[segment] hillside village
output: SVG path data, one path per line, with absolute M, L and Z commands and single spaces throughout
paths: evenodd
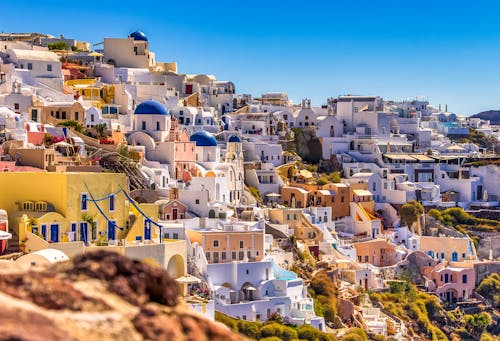
M 121 38 L 95 37 L 104 40 L 99 44 L 36 33 L 0 33 L 0 250 L 3 260 L 31 272 L 97 250 L 112 251 L 165 269 L 178 283 L 183 300 L 201 315 L 238 327 L 254 322 L 253 328 L 276 324 L 291 329 L 308 324 L 319 337 L 346 339 L 357 330 L 360 338 L 392 340 L 479 339 L 500 333 L 500 277 L 500 213 L 500 157 L 496 149 L 500 128 L 483 119 L 466 117 L 449 111 L 446 105 L 432 105 L 425 97 L 393 102 L 379 96 L 346 94 L 325 99 L 325 105 L 315 106 L 306 98 L 295 105 L 284 91 L 257 95 L 237 93 L 237 84 L 208 74 L 188 74 L 175 61 L 157 61 L 144 32 L 136 31 Z M 249 338 L 286 337 L 272 331 L 250 334 L 247 327 L 239 330 Z M 479 328 L 467 316 L 488 318 Z M 418 299 L 428 303 L 417 307 Z M 405 301 L 410 294 L 416 302 Z

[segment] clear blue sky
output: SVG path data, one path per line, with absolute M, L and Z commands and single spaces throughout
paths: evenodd
M 180 73 L 214 73 L 218 79 L 235 81 L 237 92 L 257 95 L 271 91 L 285 91 L 296 102 L 305 97 L 311 98 L 314 105 L 325 103 L 327 97 L 350 93 L 382 96 L 387 99 L 398 99 L 420 95 L 427 96 L 433 104 L 448 104 L 450 110 L 464 115 L 490 109 L 500 109 L 500 2 L 479 0 L 389 1 L 232 1 L 87 1 L 79 2 L 46 0 L 3 3 L 0 31 L 9 32 L 33 31 L 69 37 L 97 43 L 105 37 L 124 37 L 137 28 L 145 32 L 149 38 L 151 50 L 155 52 L 159 61 L 177 61 Z

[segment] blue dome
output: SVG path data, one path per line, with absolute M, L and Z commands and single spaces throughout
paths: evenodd
M 201 147 L 208 146 L 217 146 L 217 142 L 214 136 L 205 131 L 201 130 L 203 131 L 198 131 L 194 133 L 190 136 L 190 141 L 196 142 L 196 146 L 203 146 Z
M 139 31 L 135 31 L 130 34 L 129 37 L 132 38 L 137 41 L 148 41 L 147 37 L 146 36 L 143 32 Z
M 229 138 L 228 142 L 233 142 L 240 143 L 241 141 L 241 140 L 237 135 L 233 135 Z
M 169 115 L 167 111 L 163 105 L 159 102 L 152 100 L 147 100 L 138 105 L 134 113 L 136 115 Z

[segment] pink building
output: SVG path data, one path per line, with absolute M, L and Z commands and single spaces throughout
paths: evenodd
M 173 118 L 171 124 L 171 128 L 168 136 L 165 142 L 172 145 L 170 149 L 173 163 L 174 176 L 177 180 L 181 180 L 185 181 L 189 180 L 191 175 L 196 175 L 197 173 L 195 162 L 195 142 L 190 141 L 189 136 L 185 130 L 179 130 L 177 119 Z
M 160 216 L 162 220 L 173 220 L 182 219 L 186 218 L 187 206 L 175 199 L 163 204 L 160 205 Z
M 451 303 L 466 300 L 471 296 L 475 287 L 475 273 L 473 267 L 468 268 L 462 267 L 449 266 L 446 261 L 437 264 L 429 275 L 430 280 L 427 284 L 428 290 L 435 292 L 439 296 L 442 301 L 446 301 Z
M 46 132 L 45 128 L 43 124 L 35 123 L 27 123 L 25 129 L 26 127 L 27 135 L 27 142 L 32 144 L 36 146 L 39 146 L 44 144 L 45 136 Z

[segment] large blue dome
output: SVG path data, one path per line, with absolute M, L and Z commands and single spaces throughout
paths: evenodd
M 196 146 L 216 146 L 217 142 L 214 136 L 207 132 L 202 130 L 203 131 L 198 131 L 194 133 L 190 136 L 190 141 L 196 142 Z
M 235 142 L 240 143 L 241 141 L 241 139 L 236 135 L 232 135 L 228 140 L 228 142 Z
M 138 105 L 134 113 L 136 115 L 169 115 L 166 109 L 160 102 L 152 100 L 147 100 Z
M 148 41 L 148 40 L 146 36 L 143 32 L 139 31 L 135 31 L 130 34 L 129 37 L 135 39 L 133 40 L 142 41 Z

